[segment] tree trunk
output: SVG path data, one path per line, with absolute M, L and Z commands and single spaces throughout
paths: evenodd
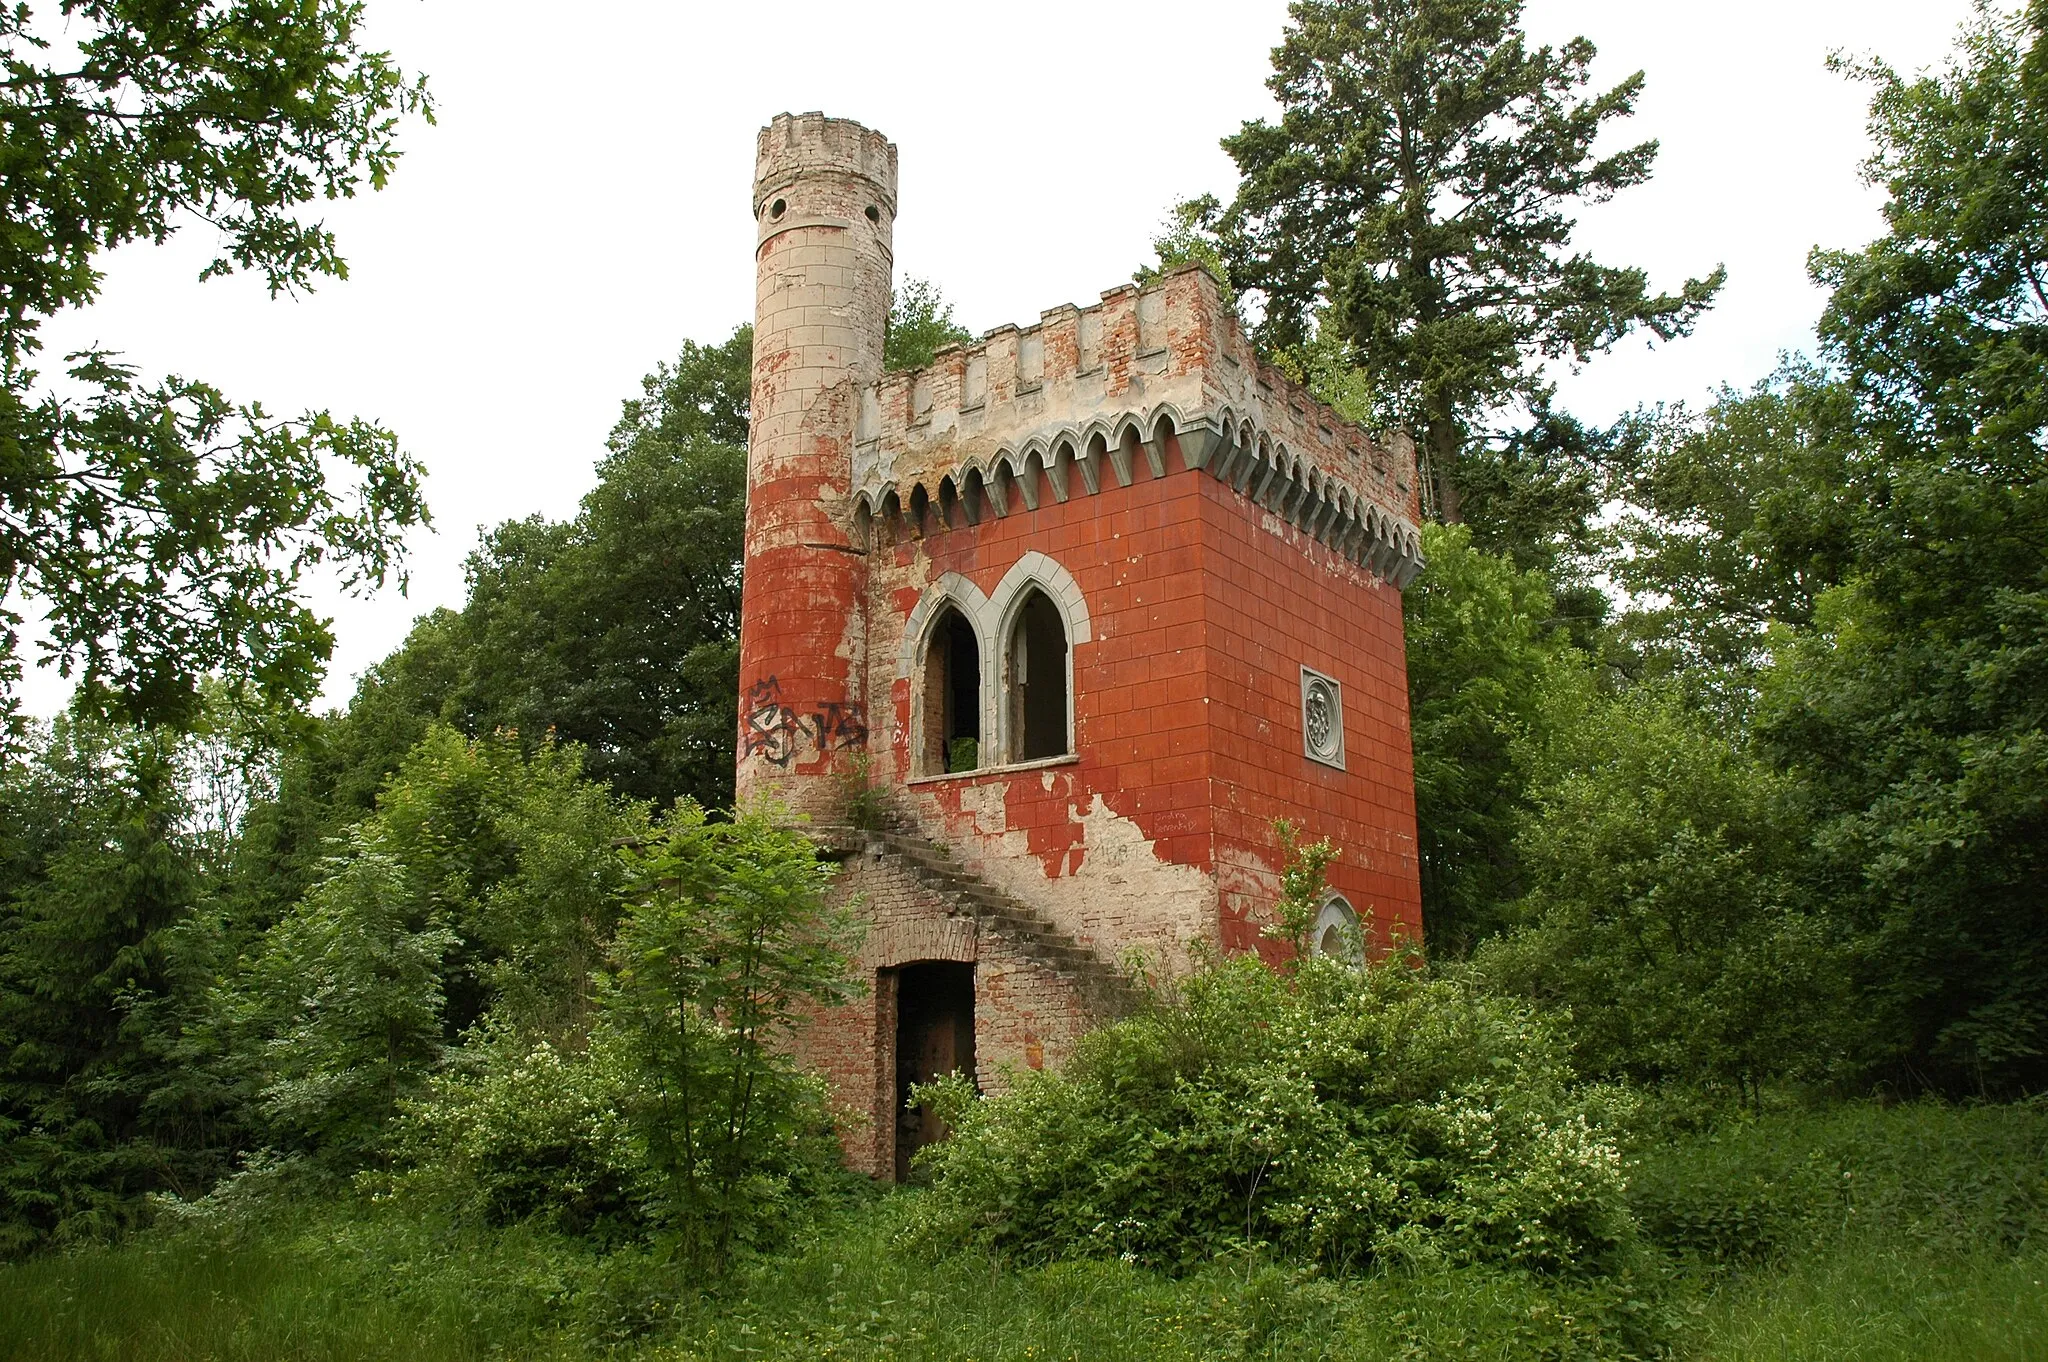
M 1430 463 L 1428 475 L 1432 480 L 1438 521 L 1447 524 L 1462 523 L 1461 506 L 1455 473 L 1461 450 L 1461 432 L 1454 416 L 1448 409 L 1449 404 L 1432 400 L 1424 433 L 1424 443 Z

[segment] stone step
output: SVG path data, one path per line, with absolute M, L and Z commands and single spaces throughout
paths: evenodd
M 979 877 L 961 865 L 946 848 L 915 831 L 902 816 L 892 814 L 882 829 L 856 829 L 848 826 L 820 825 L 810 828 L 813 837 L 835 854 L 851 855 L 880 848 L 903 864 L 919 881 L 947 897 L 990 932 L 1015 941 L 1023 952 L 1110 1014 L 1125 1014 L 1138 1004 L 1139 992 L 1095 951 L 1068 935 L 1042 913 Z

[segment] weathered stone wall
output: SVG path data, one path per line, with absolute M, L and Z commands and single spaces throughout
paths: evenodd
M 1287 518 L 1263 511 L 1247 515 L 1243 501 L 1212 479 L 1201 478 L 1192 534 L 1199 544 L 1208 671 L 1204 679 L 1214 772 L 1213 859 L 1219 886 L 1221 944 L 1228 950 L 1260 949 L 1272 959 L 1277 949 L 1258 935 L 1280 890 L 1272 825 L 1278 817 L 1295 823 L 1307 843 L 1328 835 L 1341 852 L 1329 875 L 1381 948 L 1400 937 L 1420 939 L 1421 915 L 1412 757 L 1401 599 L 1398 590 L 1311 539 Z M 1304 753 L 1302 667 L 1336 680 L 1341 688 L 1343 769 L 1312 760 Z
M 1258 934 L 1279 887 L 1273 819 L 1290 818 L 1310 841 L 1328 834 L 1342 850 L 1330 880 L 1385 941 L 1420 930 L 1420 898 L 1400 592 L 1382 578 L 1211 476 L 1188 467 L 1177 438 L 1166 439 L 1163 478 L 1141 462 L 1130 484 L 975 525 L 932 518 L 924 534 L 876 543 L 868 611 L 877 637 L 900 641 L 870 658 L 869 711 L 887 719 L 874 738 L 888 757 L 876 766 L 928 836 L 952 846 L 969 869 L 1045 912 L 1065 931 L 1112 961 L 1134 946 L 1168 969 L 1184 965 L 1191 940 L 1272 952 Z M 913 746 L 921 725 L 921 641 L 935 600 L 953 604 L 980 627 L 988 724 L 999 726 L 1004 598 L 1014 591 L 1020 566 L 1042 558 L 1065 570 L 1086 625 L 1072 652 L 1074 757 L 1067 761 L 944 776 L 919 776 Z M 1344 769 L 1309 760 L 1303 749 L 1301 698 L 1304 665 L 1342 686 Z
M 828 1079 L 850 1166 L 876 1177 L 890 1178 L 895 1166 L 895 1004 L 893 971 L 902 965 L 937 960 L 972 962 L 975 967 L 975 1043 L 979 1084 L 985 1092 L 1003 1092 L 1014 1072 L 1058 1065 L 1094 1020 L 1071 983 L 1028 957 L 1005 935 L 986 931 L 892 857 L 861 850 L 846 859 L 834 889 L 844 902 L 857 899 L 869 928 L 859 967 L 870 987 L 866 995 L 842 1007 L 817 1011 L 799 1032 L 794 1048 L 800 1061 Z
M 772 793 L 799 810 L 824 811 L 841 797 L 842 775 L 867 739 L 857 680 L 865 640 L 860 605 L 866 568 L 849 536 L 851 453 L 860 392 L 879 378 L 891 283 L 897 149 L 878 134 L 850 122 L 809 115 L 779 116 L 760 134 L 753 199 L 757 231 L 757 287 L 741 640 L 742 721 L 737 775 L 741 799 Z
M 1189 941 L 1216 936 L 1217 902 L 1210 852 L 1212 797 L 1207 705 L 1203 566 L 1193 538 L 1204 480 L 1183 470 L 1157 479 L 1141 464 L 1128 488 L 1111 483 L 1093 497 L 1043 501 L 1038 512 L 932 529 L 920 537 L 876 544 L 868 609 L 876 639 L 902 639 L 908 646 L 874 649 L 870 669 L 870 712 L 883 717 L 876 774 L 890 780 L 925 834 L 952 847 L 968 869 L 1043 911 L 1065 932 L 1111 961 L 1135 946 L 1167 966 L 1182 964 Z M 988 756 L 1000 761 L 1002 608 L 1025 580 L 1077 597 L 1071 659 L 1074 757 L 1066 761 L 940 777 L 917 776 L 911 742 L 919 724 L 920 603 L 941 580 L 981 634 Z

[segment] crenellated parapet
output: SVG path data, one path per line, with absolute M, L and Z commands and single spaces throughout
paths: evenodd
M 924 369 L 888 375 L 863 389 L 856 424 L 850 497 L 857 534 L 878 521 L 919 533 L 1035 511 L 1047 496 L 1062 502 L 1171 472 L 1169 448 L 1177 449 L 1179 466 L 1218 478 L 1258 511 L 1277 517 L 1401 588 L 1422 568 L 1416 459 L 1412 440 L 1398 431 L 1383 443 L 1344 419 L 1258 356 L 1208 273 L 1191 266 L 1141 288 L 1129 285 L 1108 291 L 1094 308 L 1052 308 L 1032 327 L 1000 326 L 974 345 L 947 349 Z

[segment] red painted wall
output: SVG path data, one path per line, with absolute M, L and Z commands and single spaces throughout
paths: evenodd
M 1023 832 L 1046 880 L 1071 876 L 1089 855 L 1075 811 L 1091 808 L 1095 796 L 1138 826 L 1160 859 L 1215 875 L 1219 887 L 1210 920 L 1176 925 L 1180 936 L 1200 934 L 1233 950 L 1263 948 L 1258 925 L 1279 890 L 1272 820 L 1290 817 L 1311 841 L 1326 834 L 1342 848 L 1330 880 L 1374 926 L 1378 940 L 1421 932 L 1411 753 L 1400 594 L 1208 475 L 1185 469 L 1170 440 L 1165 479 L 1153 479 L 1140 460 L 1129 488 L 1110 485 L 1061 503 L 1042 485 L 1039 508 L 927 532 L 878 551 L 876 567 L 884 583 L 869 636 L 875 652 L 893 661 L 905 621 L 930 583 L 952 570 L 991 594 L 1007 571 L 1031 549 L 1048 554 L 1076 578 L 1090 614 L 1092 636 L 1073 655 L 1077 762 L 1045 772 L 989 773 L 918 783 L 913 789 L 945 810 L 945 835 L 974 863 L 1011 854 L 999 839 L 977 838 L 967 806 L 981 786 L 1001 785 L 1006 828 Z M 1342 684 L 1348 769 L 1338 771 L 1311 761 L 1302 752 L 1299 669 L 1305 664 Z M 1063 925 L 1111 956 L 1144 928 L 1143 906 L 1103 899 Z M 889 688 L 893 780 L 908 782 L 912 680 L 894 679 Z
M 1272 946 L 1259 938 L 1260 914 L 1278 897 L 1278 880 L 1252 868 L 1274 862 L 1272 821 L 1284 817 L 1297 824 L 1306 843 L 1328 836 L 1341 851 L 1329 874 L 1331 887 L 1344 894 L 1382 948 L 1403 934 L 1419 939 L 1421 927 L 1411 740 L 1400 593 L 1213 479 L 1197 478 L 1208 651 L 1209 741 L 1214 757 L 1214 851 L 1221 883 L 1221 941 L 1228 951 Z M 1340 771 L 1305 756 L 1301 716 L 1301 668 L 1305 665 L 1340 682 L 1346 766 Z

